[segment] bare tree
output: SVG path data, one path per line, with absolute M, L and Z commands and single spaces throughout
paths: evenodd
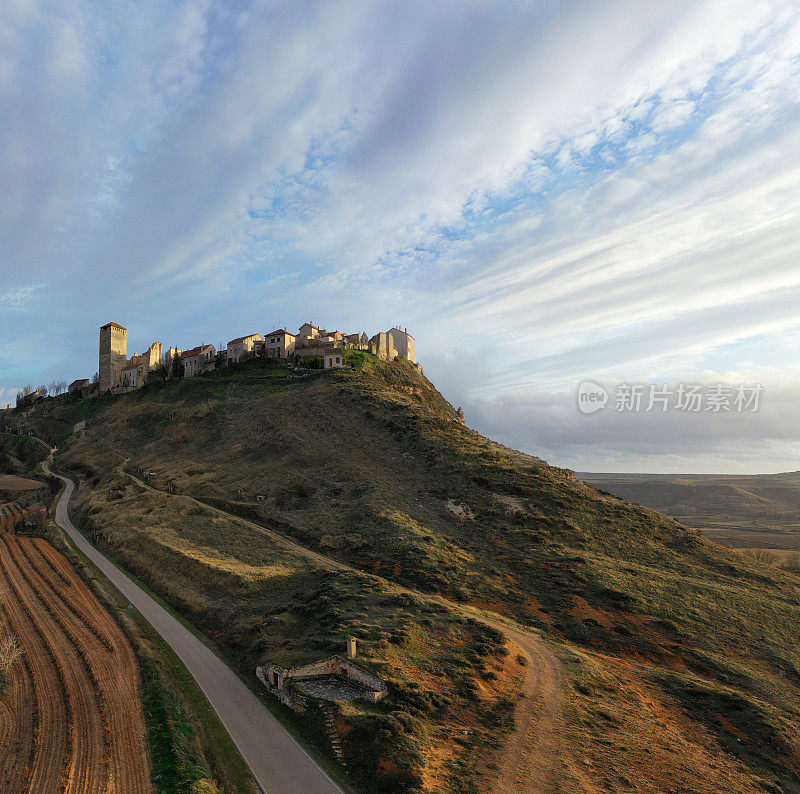
M 17 392 L 17 405 L 33 392 L 33 387 L 29 384 L 21 388 L 21 390 Z
M 66 392 L 68 383 L 64 380 L 61 380 L 57 382 L 57 394 L 60 394 Z
M 42 397 L 46 397 L 48 394 L 48 390 L 47 385 L 43 384 L 39 387 L 38 391 Z

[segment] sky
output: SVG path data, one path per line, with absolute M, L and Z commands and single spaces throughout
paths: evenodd
M 128 327 L 129 355 L 156 340 L 183 348 L 305 322 L 370 334 L 398 324 L 413 333 L 424 372 L 477 431 L 576 471 L 764 472 L 800 470 L 800 9 L 796 0 L 573 0 L 538 2 L 289 2 L 6 0 L 0 4 L 0 404 L 12 401 L 19 386 L 91 376 L 97 369 L 98 328 L 112 319 Z M 659 387 L 676 394 L 685 386 L 759 389 L 756 409 L 701 410 L 622 408 L 617 395 Z M 590 380 L 611 395 L 602 411 L 580 411 L 579 386 Z

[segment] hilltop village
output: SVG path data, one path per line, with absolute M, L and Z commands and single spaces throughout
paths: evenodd
M 370 352 L 386 362 L 401 357 L 416 364 L 415 341 L 406 329 L 392 328 L 368 338 L 366 333 L 345 333 L 339 330 L 329 331 L 307 321 L 295 334 L 284 328 L 274 330 L 266 334 L 253 333 L 230 340 L 224 349 L 217 350 L 211 343 L 203 343 L 186 350 L 171 346 L 164 353 L 162 342 L 155 341 L 141 354 L 136 352 L 128 358 L 127 328 L 117 322 L 110 322 L 100 327 L 98 372 L 93 379 L 79 378 L 68 385 L 68 392 L 86 397 L 99 394 L 129 392 L 140 388 L 155 378 L 167 379 L 196 376 L 226 366 L 234 366 L 254 357 L 277 360 L 293 360 L 299 363 L 331 369 L 343 366 L 346 350 L 360 350 Z M 17 408 L 27 410 L 44 395 L 41 389 L 18 395 Z

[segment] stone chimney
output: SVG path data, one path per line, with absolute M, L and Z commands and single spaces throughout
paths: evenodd
M 348 659 L 352 659 L 356 657 L 357 651 L 357 639 L 353 636 L 349 636 L 347 639 L 347 645 L 346 654 Z

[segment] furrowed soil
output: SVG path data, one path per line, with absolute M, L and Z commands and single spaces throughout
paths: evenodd
M 133 651 L 118 625 L 97 600 L 64 557 L 41 538 L 18 537 L 13 530 L 25 512 L 13 504 L 0 507 L 0 634 L 17 636 L 25 655 L 12 666 L 0 704 L 0 790 L 12 792 L 70 792 L 74 794 L 152 792 L 145 723 L 140 700 L 139 671 Z

